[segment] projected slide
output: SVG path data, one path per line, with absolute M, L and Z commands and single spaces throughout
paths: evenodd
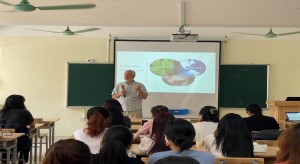
M 125 51 L 118 51 L 117 54 L 116 64 L 117 72 L 117 82 L 123 81 L 123 71 L 130 69 L 135 70 L 137 75 L 135 80 L 143 83 L 147 88 L 148 92 L 155 92 L 178 93 L 216 93 L 216 83 L 215 85 L 216 77 L 216 53 L 212 52 L 159 52 Z
M 175 60 L 171 59 L 159 59 L 155 61 L 154 61 L 150 64 L 150 68 L 151 72 L 159 76 L 162 76 L 162 80 L 167 84 L 173 86 L 184 86 L 189 85 L 194 82 L 196 76 L 198 76 L 204 72 L 206 67 L 204 63 L 199 60 L 193 59 L 188 59 L 180 61 Z

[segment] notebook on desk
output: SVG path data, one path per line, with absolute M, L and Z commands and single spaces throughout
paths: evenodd
M 300 122 L 300 112 L 286 112 L 287 121 L 296 122 Z

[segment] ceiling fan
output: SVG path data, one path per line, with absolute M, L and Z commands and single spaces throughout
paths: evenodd
M 28 0 L 22 0 L 18 3 L 20 4 L 13 4 L 9 2 L 2 0 L 0 0 L 0 3 L 6 5 L 11 6 L 17 11 L 28 12 L 33 11 L 37 9 L 42 10 L 60 10 L 77 9 L 84 9 L 93 8 L 97 5 L 93 4 L 75 4 L 67 5 L 49 6 L 41 6 L 37 7 L 30 4 Z
M 271 27 L 269 31 L 269 32 L 265 34 L 259 34 L 251 33 L 235 32 L 234 33 L 242 34 L 251 35 L 263 36 L 267 38 L 274 38 L 278 36 L 283 36 L 288 35 L 299 34 L 300 32 L 300 31 L 289 32 L 287 33 L 282 33 L 278 34 L 273 32 Z
M 99 28 L 91 28 L 75 31 L 71 31 L 68 25 L 67 28 L 63 31 L 62 32 L 54 31 L 43 30 L 37 29 L 32 29 L 28 28 L 31 30 L 46 32 L 55 33 L 61 33 L 65 35 L 69 35 L 68 36 L 77 34 L 87 32 L 95 31 L 101 29 Z

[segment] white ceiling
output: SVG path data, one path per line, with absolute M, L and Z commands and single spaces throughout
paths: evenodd
M 52 31 L 63 31 L 68 24 L 73 31 L 94 27 L 100 28 L 101 30 L 83 33 L 76 36 L 91 37 L 107 37 L 111 34 L 112 37 L 140 39 L 168 39 L 172 33 L 178 33 L 179 26 L 183 23 L 187 25 L 186 30 L 190 30 L 194 33 L 199 35 L 199 40 L 224 40 L 226 35 L 229 39 L 263 39 L 263 37 L 238 34 L 232 32 L 240 32 L 266 34 L 271 26 L 275 33 L 283 33 L 295 31 L 300 31 L 300 0 L 195 0 L 184 0 L 184 9 L 182 9 L 181 0 L 53 0 L 49 1 L 43 0 L 30 0 L 30 3 L 35 6 L 46 6 L 87 3 L 95 3 L 97 8 L 81 10 L 66 10 L 44 11 L 37 10 L 32 12 L 11 12 L 13 7 L 0 4 L 0 36 L 64 36 L 60 34 L 29 30 L 30 29 L 38 29 Z M 300 34 L 278 37 L 275 39 L 300 39 Z M 11 3 L 16 4 L 20 1 L 14 0 L 6 0 Z

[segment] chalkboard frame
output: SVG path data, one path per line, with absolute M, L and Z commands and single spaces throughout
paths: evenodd
M 252 64 L 248 65 L 242 64 L 234 64 L 232 65 L 220 65 L 220 85 L 219 106 L 226 108 L 245 108 L 247 104 L 251 103 L 255 103 L 259 104 L 263 108 L 267 108 L 266 101 L 268 99 L 269 81 L 269 64 L 260 65 Z
M 105 64 L 99 63 L 68 63 L 67 88 L 67 96 L 66 107 L 82 107 L 101 106 L 106 99 L 110 99 L 112 90 L 114 86 L 114 68 L 115 70 L 114 64 L 104 63 Z M 86 71 L 90 72 L 87 75 Z

